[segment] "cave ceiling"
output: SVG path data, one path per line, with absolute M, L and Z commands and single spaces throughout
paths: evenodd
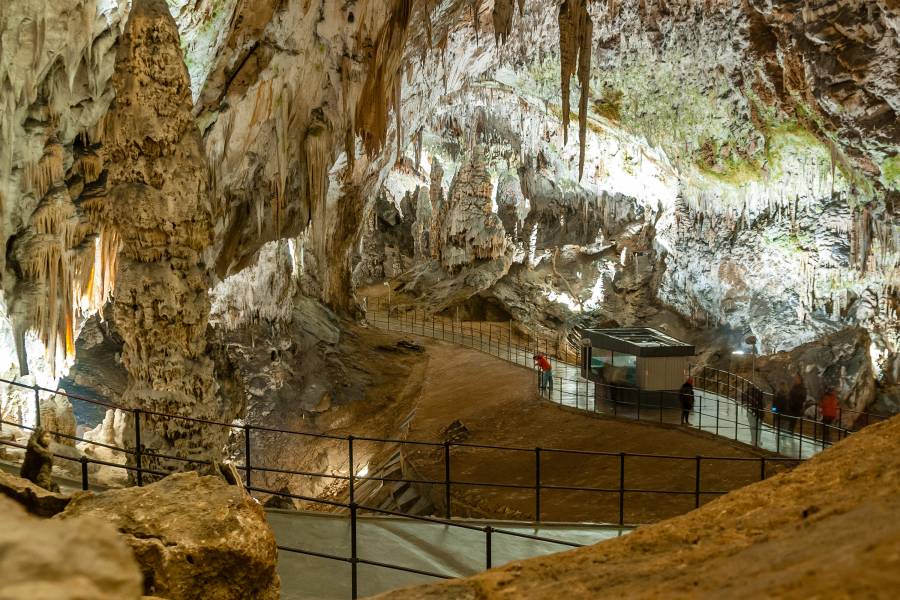
M 201 258 L 217 283 L 258 263 L 264 244 L 289 239 L 304 271 L 302 291 L 345 313 L 355 305 L 351 274 L 365 222 L 382 187 L 397 188 L 397 165 L 412 160 L 423 183 L 434 159 L 442 162 L 446 187 L 473 152 L 485 159 L 484 176 L 529 207 L 558 199 L 623 198 L 605 212 L 625 219 L 640 215 L 653 248 L 660 258 L 659 297 L 687 316 L 701 309 L 740 328 L 755 318 L 777 348 L 786 339 L 827 333 L 849 313 L 896 328 L 900 125 L 900 4 L 887 0 L 167 0 L 179 31 L 193 110 L 207 164 L 210 237 Z M 105 215 L 105 179 L 115 134 L 105 121 L 115 94 L 112 84 L 117 42 L 128 18 L 129 3 L 112 0 L 20 0 L 0 7 L 0 202 L 7 250 L 3 257 L 4 338 L 34 361 L 33 370 L 49 373 L 71 358 L 78 322 L 101 306 L 114 288 L 118 234 Z M 787 314 L 804 326 L 769 332 Z

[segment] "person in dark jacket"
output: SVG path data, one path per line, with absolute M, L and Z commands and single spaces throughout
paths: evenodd
M 693 380 L 690 376 L 681 387 L 679 391 L 679 399 L 681 407 L 681 425 L 689 424 L 689 416 L 692 410 L 693 410 L 695 398 L 693 384 Z
M 799 373 L 794 376 L 794 382 L 788 394 L 788 404 L 786 413 L 792 418 L 788 419 L 790 423 L 789 428 L 793 434 L 798 420 L 802 417 L 807 395 L 807 390 Z
M 787 383 L 781 382 L 777 387 L 772 403 L 773 423 L 778 430 L 784 427 L 790 428 L 793 420 L 788 417 L 790 412 L 789 407 L 789 389 Z

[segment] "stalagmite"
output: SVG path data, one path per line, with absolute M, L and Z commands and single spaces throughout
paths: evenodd
M 572 75 L 577 75 L 581 91 L 579 106 L 579 141 L 580 145 L 579 166 L 579 180 L 583 175 L 585 156 L 587 109 L 590 92 L 590 74 L 593 25 L 587 9 L 586 0 L 564 0 L 559 9 L 561 82 L 562 82 L 562 107 L 564 140 L 567 144 L 570 115 L 570 83 Z
M 164 0 L 139 0 L 134 3 L 125 32 L 120 40 L 114 82 L 117 97 L 107 120 L 110 189 L 105 216 L 122 241 L 115 287 L 115 319 L 124 344 L 121 359 L 130 377 L 121 401 L 129 407 L 212 420 L 230 420 L 235 415 L 219 405 L 212 361 L 206 354 L 206 331 L 209 312 L 209 276 L 201 255 L 210 242 L 210 203 L 207 189 L 206 166 L 198 131 L 192 117 L 190 83 L 182 57 L 178 31 Z M 229 431 L 220 427 L 207 427 L 194 422 L 145 415 L 142 424 L 142 446 L 150 452 L 178 456 L 186 462 L 147 457 L 143 466 L 164 472 L 191 468 L 191 461 L 218 459 Z

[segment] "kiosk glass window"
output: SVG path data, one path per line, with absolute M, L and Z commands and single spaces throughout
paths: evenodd
M 614 353 L 612 357 L 609 380 L 621 385 L 635 386 L 637 383 L 637 357 L 633 355 L 622 353 Z
M 594 347 L 591 350 L 591 362 L 590 366 L 592 375 L 600 376 L 605 366 L 612 364 L 613 357 L 611 351 Z

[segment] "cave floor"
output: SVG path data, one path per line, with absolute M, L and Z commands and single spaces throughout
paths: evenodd
M 587 487 L 617 490 L 619 483 L 619 457 L 582 455 L 549 451 L 557 449 L 673 455 L 692 458 L 681 460 L 628 456 L 625 467 L 625 489 L 682 492 L 678 494 L 625 492 L 624 523 L 648 523 L 680 514 L 695 508 L 696 455 L 738 458 L 761 456 L 751 448 L 680 426 L 631 421 L 574 411 L 540 399 L 532 371 L 457 345 L 415 337 L 426 349 L 428 361 L 408 439 L 432 441 L 443 438 L 443 430 L 457 419 L 470 431 L 465 443 L 519 447 L 522 451 L 454 447 L 451 453 L 452 515 L 489 518 L 534 519 L 536 506 L 534 490 L 465 485 L 467 481 L 533 486 L 535 479 L 535 447 L 541 447 L 541 485 Z M 541 519 L 547 521 L 615 522 L 619 519 L 619 492 L 580 491 L 541 489 Z M 701 467 L 702 492 L 724 492 L 760 480 L 759 461 L 704 460 Z M 444 479 L 443 449 L 407 448 L 405 456 L 415 474 L 431 481 Z M 441 505 L 443 485 L 422 492 L 435 495 L 435 505 Z M 701 505 L 720 494 L 702 493 Z M 767 477 L 780 468 L 767 467 Z
M 362 560 L 381 562 L 448 576 L 462 577 L 481 572 L 485 567 L 485 535 L 479 531 L 394 517 L 362 516 L 357 521 L 358 556 Z M 281 549 L 278 558 L 278 569 L 282 585 L 281 593 L 284 600 L 327 599 L 343 600 L 351 596 L 351 567 L 347 563 Z M 351 552 L 350 520 L 345 516 L 306 512 L 270 510 L 266 515 L 280 546 L 300 549 L 335 556 L 349 556 Z M 589 525 L 533 525 L 503 522 L 466 521 L 477 527 L 490 525 L 514 532 L 587 545 L 628 533 L 627 529 Z M 434 577 L 362 563 L 358 568 L 360 598 L 405 586 L 440 581 Z M 570 548 L 549 542 L 493 533 L 491 545 L 492 566 L 499 566 L 516 560 L 558 552 Z

